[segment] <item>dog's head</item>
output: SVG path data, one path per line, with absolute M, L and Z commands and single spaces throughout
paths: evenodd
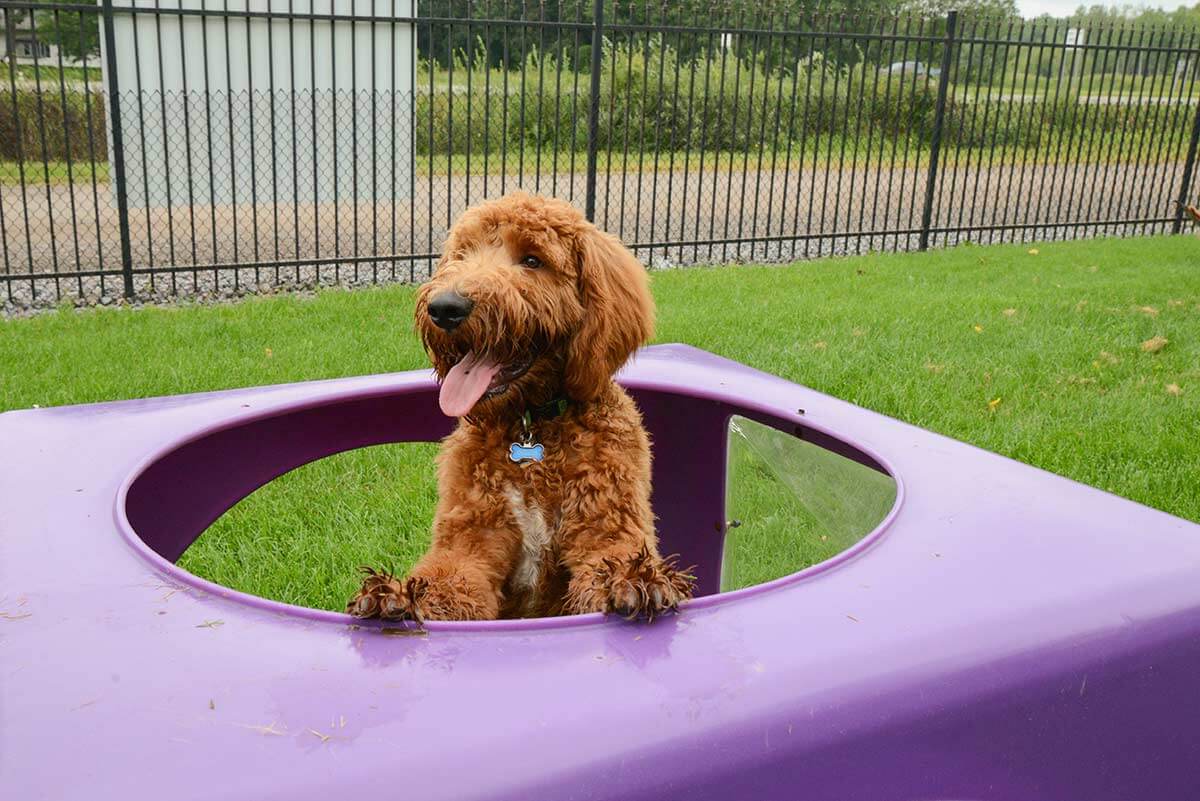
M 597 398 L 626 359 L 653 334 L 653 305 L 644 268 L 616 238 L 597 229 L 567 202 L 517 193 L 469 209 L 452 228 L 436 271 L 417 293 L 416 326 L 442 383 L 440 403 L 446 415 L 488 418 L 519 414 L 522 409 L 563 396 L 582 403 Z

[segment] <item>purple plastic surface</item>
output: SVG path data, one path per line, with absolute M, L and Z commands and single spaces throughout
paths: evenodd
M 665 548 L 701 564 L 701 591 L 715 592 L 723 537 L 726 422 L 734 412 L 772 424 L 896 476 L 897 505 L 878 529 L 849 551 L 793 576 L 737 592 L 698 598 L 676 616 L 646 626 L 589 616 L 546 620 L 430 624 L 427 637 L 393 637 L 339 614 L 290 607 L 211 585 L 170 563 L 226 507 L 279 473 L 332 452 L 379 442 L 434 439 L 447 432 L 428 371 L 167 398 L 5 413 L 0 423 L 0 799 L 249 799 L 414 798 L 497 799 L 906 799 L 928 801 L 1192 801 L 1200 774 L 1200 526 L 870 412 L 692 348 L 661 345 L 643 351 L 621 377 L 643 407 L 655 444 L 655 498 Z

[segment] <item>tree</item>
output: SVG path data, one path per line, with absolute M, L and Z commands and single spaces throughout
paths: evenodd
M 96 57 L 100 51 L 100 19 L 99 14 L 68 11 L 46 10 L 37 10 L 35 17 L 38 36 L 45 44 L 57 46 L 64 59 L 76 61 L 81 60 L 85 57 Z
M 579 69 L 588 69 L 592 33 L 586 26 L 592 21 L 594 5 L 590 0 L 473 0 L 470 4 L 471 25 L 465 24 L 466 7 L 461 0 L 438 3 L 432 14 L 456 20 L 454 24 L 417 25 L 417 45 L 420 56 L 446 66 L 453 52 L 474 52 L 476 40 L 483 40 L 489 64 L 495 67 L 506 61 L 510 68 L 524 63 L 529 53 L 539 49 L 551 54 L 560 51 L 569 54 Z M 903 9 L 903 0 L 828 0 L 816 7 L 810 0 L 605 0 L 604 16 L 608 25 L 700 27 L 700 32 L 667 36 L 668 44 L 686 60 L 709 49 L 709 29 L 717 47 L 722 29 L 782 27 L 786 19 L 788 31 L 841 30 L 849 33 L 878 27 L 878 20 Z M 730 46 L 743 58 L 751 58 L 773 46 L 770 64 L 794 63 L 806 51 L 799 37 L 735 36 Z M 606 38 L 622 47 L 645 40 L 644 32 L 608 32 Z M 855 62 L 862 57 L 859 51 L 834 37 L 828 48 L 844 48 L 836 54 L 839 61 Z M 584 22 L 584 28 L 542 29 L 536 24 L 541 21 Z M 526 20 L 532 23 L 529 27 L 486 24 L 488 20 Z M 1004 3 L 1012 0 L 972 0 L 976 2 Z M 577 48 L 581 57 L 573 58 Z
M 952 10 L 959 11 L 961 16 L 975 18 L 1002 19 L 1020 19 L 1016 0 L 908 0 L 902 6 L 903 10 L 925 16 L 944 16 Z

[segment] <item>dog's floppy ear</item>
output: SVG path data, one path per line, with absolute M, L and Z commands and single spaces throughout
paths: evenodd
M 620 368 L 634 351 L 653 336 L 654 308 L 645 268 L 617 238 L 588 224 L 578 234 L 576 240 L 579 288 L 583 307 L 583 321 L 568 347 L 565 375 L 566 391 L 571 398 L 578 401 L 593 400 L 601 394 L 615 371 Z

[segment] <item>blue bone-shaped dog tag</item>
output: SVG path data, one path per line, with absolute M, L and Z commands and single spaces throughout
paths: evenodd
M 541 462 L 544 457 L 544 449 L 543 445 L 539 444 L 526 445 L 514 442 L 510 446 L 510 460 L 516 463 Z

